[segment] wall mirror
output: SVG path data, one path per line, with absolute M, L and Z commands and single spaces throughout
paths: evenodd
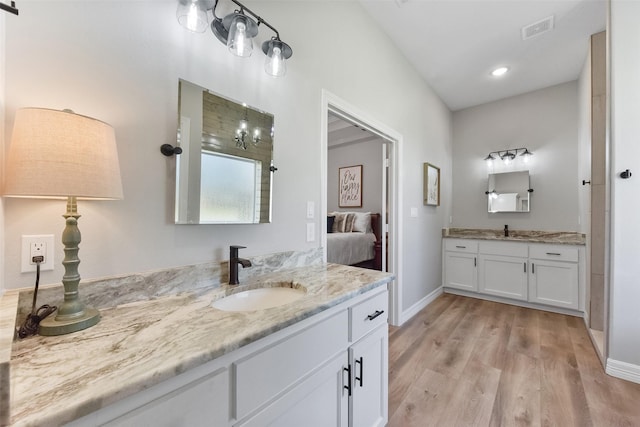
M 512 172 L 490 174 L 488 178 L 488 188 L 486 193 L 488 197 L 488 212 L 492 213 L 499 212 L 530 212 L 530 180 L 528 171 Z
M 271 219 L 271 201 L 273 140 L 273 115 L 220 96 L 204 88 L 184 80 L 179 80 L 178 133 L 177 144 L 182 150 L 176 161 L 175 224 L 237 224 L 268 223 Z

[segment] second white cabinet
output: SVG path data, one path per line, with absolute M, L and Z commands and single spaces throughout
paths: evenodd
M 443 287 L 455 293 L 461 291 L 463 295 L 479 294 L 516 301 L 521 301 L 572 310 L 584 310 L 584 305 L 580 299 L 585 297 L 581 286 L 584 279 L 581 261 L 585 251 L 580 246 L 522 242 L 487 240 L 477 240 L 448 238 L 443 241 Z

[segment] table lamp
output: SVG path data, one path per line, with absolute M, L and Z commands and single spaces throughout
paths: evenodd
M 77 199 L 94 199 L 103 200 L 123 198 L 114 128 L 102 121 L 76 114 L 69 110 L 62 111 L 38 108 L 25 108 L 17 111 L 6 166 L 5 196 L 33 198 L 67 198 L 66 226 L 62 235 L 65 256 L 62 262 L 65 272 L 62 281 L 64 288 L 64 300 L 55 314 L 42 320 L 38 332 L 42 335 L 62 335 L 91 327 L 99 322 L 100 315 L 97 309 L 86 307 L 79 296 L 78 287 L 80 283 L 78 249 L 81 237 L 77 224 L 78 217 Z

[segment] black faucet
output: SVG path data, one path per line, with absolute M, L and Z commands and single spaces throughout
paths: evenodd
M 251 262 L 247 259 L 239 258 L 238 253 L 239 249 L 246 248 L 243 246 L 232 245 L 230 248 L 229 273 L 229 285 L 235 285 L 239 284 L 238 275 L 238 265 L 240 264 L 244 268 L 252 266 Z
M 504 236 L 507 237 L 509 236 L 509 232 L 508 225 L 505 225 L 504 228 Z

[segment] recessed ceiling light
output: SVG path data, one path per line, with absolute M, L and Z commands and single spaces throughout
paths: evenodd
M 509 71 L 509 68 L 507 67 L 500 67 L 495 69 L 491 72 L 492 76 L 497 77 L 501 76 L 505 74 Z

